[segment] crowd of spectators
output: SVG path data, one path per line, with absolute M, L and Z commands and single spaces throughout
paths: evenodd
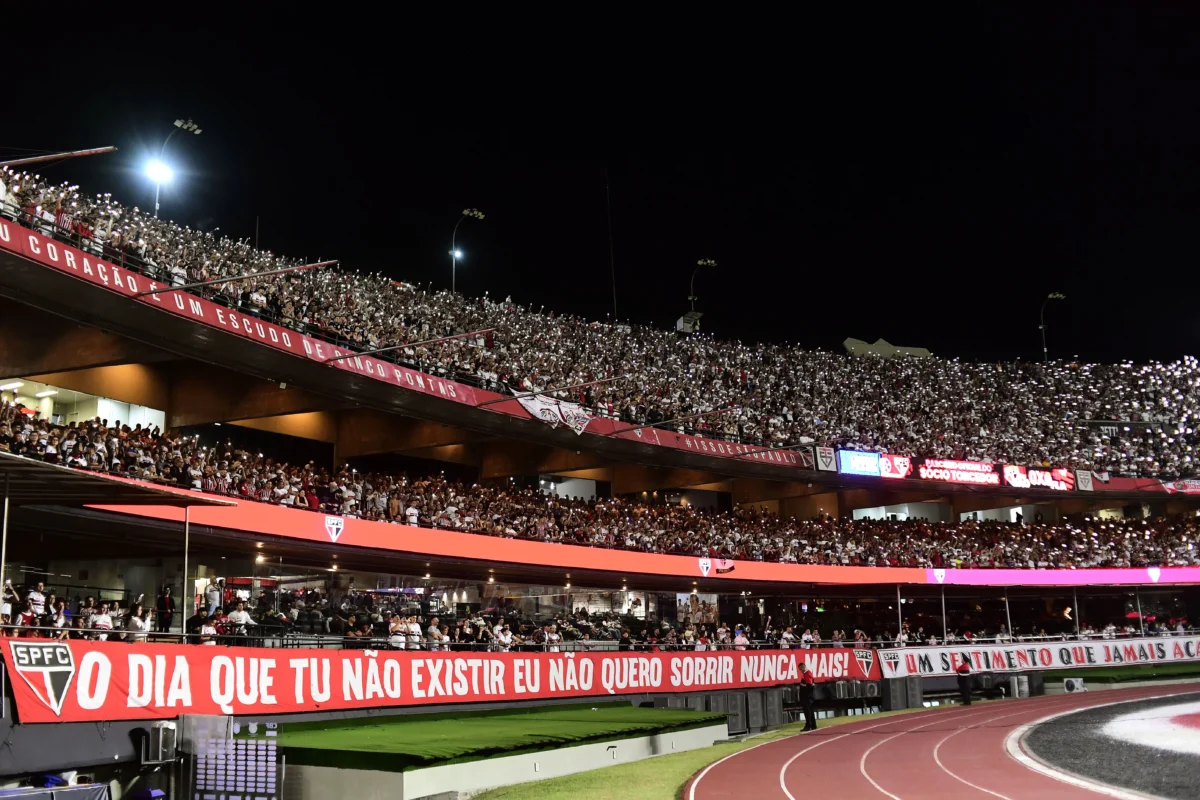
M 0 406 L 0 450 L 44 461 L 303 509 L 367 519 L 537 541 L 718 558 L 809 564 L 919 567 L 1016 568 L 1060 568 L 1186 566 L 1198 563 L 1195 544 L 1200 531 L 1199 518 L 1113 519 L 1088 518 L 1078 523 L 840 519 L 824 516 L 809 520 L 787 519 L 753 507 L 722 511 L 621 497 L 586 500 L 562 497 L 515 483 L 470 484 L 443 476 L 365 473 L 346 467 L 334 471 L 315 464 L 290 464 L 241 448 L 229 439 L 209 447 L 194 438 L 98 419 L 59 426 L 10 403 Z
M 1086 364 L 1073 361 L 974 363 L 954 359 L 854 357 L 775 343 L 753 344 L 547 312 L 506 299 L 467 298 L 453 292 L 424 290 L 377 273 L 320 269 L 275 275 L 245 277 L 205 289 L 215 300 L 348 347 L 375 348 L 488 329 L 486 336 L 400 350 L 399 359 L 426 372 L 499 390 L 546 390 L 617 376 L 621 379 L 581 390 L 572 397 L 596 413 L 644 424 L 728 407 L 729 412 L 685 423 L 685 432 L 771 447 L 809 443 L 906 455 L 1081 468 L 1127 476 L 1182 477 L 1195 474 L 1193 419 L 1200 404 L 1200 362 L 1190 356 L 1171 363 Z M 300 262 L 254 249 L 248 242 L 191 229 L 118 204 L 110 195 L 85 196 L 75 187 L 0 168 L 0 213 L 174 285 L 293 266 Z M 1096 426 L 1098 420 L 1119 421 L 1117 426 Z
M 1192 634 L 1186 615 L 1164 619 L 1147 616 L 1143 624 L 1129 617 L 1097 626 L 1085 621 L 1076 632 L 1060 626 L 1051 633 L 1037 624 L 1009 631 L 1005 622 L 987 621 L 977 612 L 951 628 L 935 620 L 904 621 L 898 633 L 888 620 L 892 612 L 879 605 L 856 612 L 862 627 L 849 632 L 832 626 L 757 619 L 757 623 L 696 622 L 689 616 L 668 618 L 590 611 L 585 607 L 537 617 L 522 613 L 511 600 L 484 609 L 474 608 L 460 615 L 453 609 L 431 610 L 407 594 L 350 590 L 331 595 L 329 586 L 288 591 L 262 590 L 256 600 L 215 578 L 208 583 L 193 612 L 176 629 L 171 622 L 179 609 L 168 587 L 162 589 L 151 609 L 140 596 L 124 607 L 120 599 L 97 600 L 95 596 L 60 597 L 40 581 L 20 591 L 6 582 L 0 601 L 0 636 L 142 643 L 151 638 L 210 646 L 220 644 L 255 646 L 269 637 L 298 637 L 294 643 L 372 649 L 443 651 L 570 651 L 596 649 L 675 651 L 771 649 L 870 648 L 1101 639 Z

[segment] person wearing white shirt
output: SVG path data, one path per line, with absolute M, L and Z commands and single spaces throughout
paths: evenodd
M 238 633 L 244 634 L 246 626 L 253 626 L 257 624 L 245 609 L 245 604 L 242 600 L 237 603 L 236 609 L 228 614 L 228 619 L 230 623 L 236 626 Z
M 388 643 L 390 648 L 396 650 L 404 650 L 407 646 L 407 623 L 397 614 L 393 614 L 389 623 L 388 634 Z
M 199 631 L 199 639 L 201 645 L 216 646 L 218 633 L 215 623 L 216 615 L 211 615 L 202 624 Z
M 149 629 L 149 624 L 141 605 L 136 605 L 125 623 L 126 637 L 126 641 L 133 643 L 140 643 L 147 641 L 147 633 Z
M 551 625 L 547 638 L 548 652 L 559 652 L 559 644 L 561 640 L 561 636 L 557 631 L 556 625 Z
M 498 649 L 501 653 L 510 651 L 513 641 L 513 635 L 508 625 L 504 625 L 496 636 L 496 640 L 498 644 Z
M 405 512 L 408 525 L 417 526 L 419 523 L 419 510 L 414 506 L 409 506 Z
M 92 616 L 90 622 L 90 627 L 98 632 L 95 638 L 100 641 L 106 641 L 110 632 L 113 628 L 113 622 L 109 612 L 109 607 L 107 603 L 102 603 L 99 612 Z
M 793 645 L 796 639 L 791 627 L 787 627 L 784 632 L 780 637 L 779 645 L 781 649 L 790 649 Z
M 802 649 L 811 649 L 813 645 L 813 638 L 812 631 L 807 629 L 801 637 Z
M 421 627 L 416 616 L 409 617 L 408 632 L 409 630 L 408 643 L 408 650 L 421 650 L 422 634 Z
M 33 590 L 29 591 L 26 598 L 32 603 L 34 612 L 40 617 L 45 613 L 45 604 L 46 600 L 44 592 L 45 588 L 43 582 L 38 582 Z

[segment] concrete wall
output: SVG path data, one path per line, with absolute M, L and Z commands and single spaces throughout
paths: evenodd
M 553 476 L 542 476 L 541 480 L 545 481 L 544 487 L 548 490 L 551 484 L 555 487 L 551 492 L 559 497 L 570 498 L 581 498 L 585 500 L 593 500 L 596 496 L 596 481 L 574 478 L 565 478 Z
M 716 725 L 685 731 L 591 744 L 490 759 L 484 764 L 456 764 L 398 773 L 363 770 L 345 770 L 323 767 L 288 765 L 283 800 L 324 800 L 345 795 L 351 785 L 354 800 L 410 800 L 453 792 L 474 792 L 496 787 L 541 780 L 637 761 L 656 756 L 706 747 L 728 738 L 725 725 Z
M 894 513 L 899 520 L 914 519 L 924 519 L 932 521 L 951 521 L 951 510 L 949 505 L 945 503 L 923 502 L 914 502 L 893 505 L 854 509 L 853 514 L 853 519 L 888 519 Z
M 1058 507 L 1051 505 L 1028 505 L 1024 505 L 982 510 L 963 514 L 961 518 L 966 519 L 971 513 L 977 514 L 979 519 L 1012 522 L 1014 512 L 1019 511 L 1023 516 L 1024 524 L 1031 524 L 1035 521 L 1036 515 L 1040 512 L 1045 523 L 1056 522 L 1059 518 Z

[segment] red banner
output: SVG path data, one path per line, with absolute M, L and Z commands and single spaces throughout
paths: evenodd
M 2 648 L 21 723 L 168 719 L 185 713 L 257 715 L 372 708 L 698 691 L 764 687 L 797 682 L 800 663 L 806 663 L 818 682 L 880 679 L 874 651 L 850 649 L 696 652 L 478 653 L 280 649 L 8 639 Z

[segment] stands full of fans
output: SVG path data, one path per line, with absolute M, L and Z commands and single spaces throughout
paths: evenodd
M 98 419 L 58 426 L 9 404 L 0 407 L 0 450 L 57 464 L 304 509 L 368 519 L 513 538 L 658 553 L 805 564 L 929 567 L 1071 568 L 1197 565 L 1195 543 L 1200 531 L 1200 518 L 1087 520 L 1080 523 L 941 522 L 819 518 L 811 520 L 787 519 L 753 508 L 722 511 L 621 498 L 584 500 L 561 497 L 514 484 L 468 484 L 440 475 L 417 477 L 359 472 L 345 467 L 334 472 L 312 463 L 292 465 L 239 447 L 229 439 L 212 447 L 201 446 L 198 439 Z
M 808 443 L 909 455 L 1089 469 L 1127 476 L 1181 477 L 1195 474 L 1193 419 L 1200 404 L 1200 362 L 1190 356 L 1172 363 L 973 363 L 937 358 L 853 357 L 776 344 L 751 344 L 634 325 L 620 325 L 523 307 L 511 299 L 469 298 L 447 291 L 425 291 L 375 273 L 319 269 L 268 276 L 243 277 L 205 290 L 216 301 L 348 347 L 376 348 L 489 329 L 492 333 L 398 351 L 399 359 L 425 372 L 499 390 L 546 390 L 616 376 L 622 379 L 580 390 L 572 397 L 597 413 L 641 424 L 655 423 L 720 408 L 731 411 L 679 425 L 684 432 L 772 447 Z M 50 184 L 39 176 L 0 169 L 0 214 L 174 286 L 290 266 L 300 263 L 252 248 L 249 243 L 192 229 L 119 205 L 108 195 L 85 196 L 75 186 Z M 1097 420 L 1118 421 L 1118 427 L 1090 424 Z

